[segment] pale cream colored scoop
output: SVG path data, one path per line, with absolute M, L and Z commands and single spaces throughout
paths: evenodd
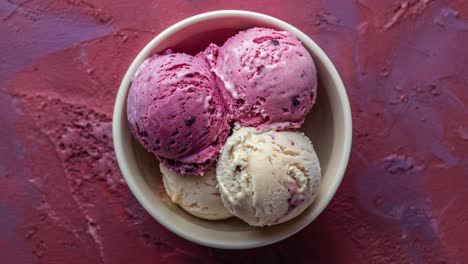
M 285 222 L 295 217 L 305 210 L 314 200 L 318 192 L 321 180 L 321 171 L 319 161 L 311 142 L 304 134 L 294 131 L 270 131 L 260 132 L 251 127 L 237 127 L 228 139 L 222 151 L 217 164 L 217 178 L 222 201 L 229 211 L 249 224 L 255 226 L 269 226 Z
M 228 219 L 233 215 L 226 210 L 221 200 L 217 186 L 215 167 L 213 167 L 206 171 L 203 176 L 195 175 L 180 175 L 173 172 L 166 168 L 164 165 L 160 164 L 160 167 L 164 186 L 167 193 L 173 202 L 179 205 L 182 209 L 195 216 L 203 219 L 212 220 Z

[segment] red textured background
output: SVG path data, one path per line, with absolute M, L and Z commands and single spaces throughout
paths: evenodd
M 161 1 L 105 0 L 1 0 L 0 9 L 0 263 L 216 263 L 276 263 L 284 261 L 297 263 L 467 263 L 468 257 L 468 0 L 377 1 L 373 0 L 264 1 L 166 0 Z M 235 251 L 211 249 L 183 240 L 162 227 L 143 210 L 124 184 L 114 157 L 111 130 L 112 109 L 116 93 L 126 68 L 144 45 L 158 33 L 175 22 L 198 13 L 219 9 L 242 9 L 262 12 L 282 19 L 296 26 L 314 39 L 328 54 L 340 72 L 350 97 L 353 113 L 354 135 L 350 163 L 342 185 L 330 205 L 319 218 L 298 234 L 277 244 L 253 250 Z

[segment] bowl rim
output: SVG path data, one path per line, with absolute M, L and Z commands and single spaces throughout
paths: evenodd
M 304 33 L 295 27 L 286 22 L 271 16 L 256 12 L 240 10 L 218 10 L 199 14 L 189 17 L 178 22 L 167 28 L 154 37 L 138 54 L 127 69 L 118 91 L 114 107 L 112 128 L 114 149 L 118 164 L 122 174 L 131 192 L 150 215 L 163 226 L 179 236 L 195 243 L 215 248 L 232 249 L 245 249 L 258 247 L 268 245 L 282 240 L 298 232 L 318 217 L 328 205 L 335 194 L 343 178 L 349 159 L 352 141 L 352 122 L 350 104 L 344 85 L 334 65 L 322 49 L 311 39 Z M 315 215 L 302 222 L 290 231 L 284 232 L 270 240 L 258 240 L 254 241 L 250 240 L 243 243 L 224 241 L 207 239 L 182 232 L 173 226 L 170 220 L 158 215 L 157 210 L 153 210 L 151 205 L 145 195 L 141 192 L 130 171 L 127 164 L 126 156 L 123 150 L 121 125 L 124 113 L 126 98 L 133 73 L 141 63 L 151 52 L 154 48 L 174 33 L 188 26 L 207 20 L 211 20 L 224 17 L 231 17 L 255 19 L 262 21 L 266 21 L 271 24 L 291 32 L 302 40 L 307 40 L 307 46 L 314 51 L 315 55 L 319 58 L 329 73 L 335 85 L 339 100 L 339 103 L 343 109 L 343 127 L 344 143 L 342 156 L 339 160 L 339 166 L 337 170 L 337 177 L 330 186 L 316 211 Z

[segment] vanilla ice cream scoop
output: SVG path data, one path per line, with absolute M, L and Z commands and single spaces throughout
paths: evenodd
M 217 186 L 215 167 L 213 166 L 207 170 L 203 176 L 197 175 L 183 175 L 177 174 L 166 168 L 164 165 L 160 164 L 160 168 L 165 189 L 172 201 L 177 204 L 183 209 L 194 216 L 204 219 L 211 220 L 217 220 L 226 219 L 232 217 L 232 214 L 227 211 L 222 202 L 216 184 Z
M 223 202 L 228 211 L 253 226 L 268 226 L 285 222 L 300 214 L 312 203 L 318 191 L 321 179 L 321 173 L 319 161 L 311 142 L 304 134 L 294 131 L 268 131 L 260 132 L 251 127 L 236 127 L 224 146 L 217 164 L 216 174 L 220 194 Z

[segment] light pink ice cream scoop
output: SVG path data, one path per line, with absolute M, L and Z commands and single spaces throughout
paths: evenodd
M 127 109 L 128 121 L 132 132 L 141 144 L 149 151 L 153 153 L 171 170 L 180 174 L 202 174 L 208 166 L 214 162 L 230 131 L 227 114 L 214 76 L 205 60 L 188 55 L 167 51 L 162 55 L 155 55 L 145 60 L 136 72 L 128 94 Z
M 275 129 L 300 128 L 307 114 L 315 101 L 317 85 L 316 69 L 312 57 L 297 38 L 292 33 L 264 28 L 253 28 L 241 32 L 227 40 L 225 44 L 217 50 L 212 47 L 205 54 L 215 73 L 228 109 L 234 120 L 245 126 L 254 126 L 260 129 L 268 128 Z

